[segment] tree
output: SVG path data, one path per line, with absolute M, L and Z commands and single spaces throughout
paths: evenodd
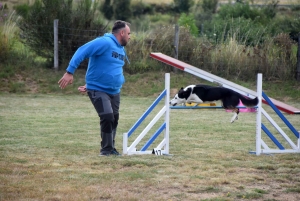
M 214 13 L 216 13 L 219 1 L 220 0 L 203 0 L 202 7 L 205 12 Z
M 188 13 L 190 9 L 194 4 L 194 1 L 192 0 L 174 0 L 175 8 L 176 11 L 177 9 L 177 12 L 182 13 Z
M 132 15 L 131 8 L 130 9 L 130 4 L 131 0 L 115 0 L 113 4 L 114 10 L 114 17 L 119 20 L 129 21 L 131 19 Z
M 106 19 L 111 20 L 114 14 L 113 10 L 113 6 L 111 5 L 111 1 L 109 0 L 105 0 L 105 1 L 102 5 L 100 11 L 101 9 L 101 11 L 105 17 Z
M 195 20 L 192 14 L 186 15 L 188 14 L 182 13 L 180 16 L 179 20 L 178 18 L 178 23 L 180 26 L 184 26 L 184 27 L 188 28 L 188 29 L 192 35 L 197 36 L 199 35 L 199 31 L 195 23 Z

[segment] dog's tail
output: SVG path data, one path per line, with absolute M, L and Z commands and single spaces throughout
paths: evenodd
M 256 96 L 254 99 L 250 99 L 245 97 L 241 95 L 240 94 L 240 99 L 244 106 L 245 105 L 247 107 L 253 107 L 257 105 L 258 103 L 258 99 Z

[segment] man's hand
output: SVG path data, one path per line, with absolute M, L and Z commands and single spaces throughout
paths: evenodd
M 78 89 L 79 92 L 85 94 L 87 90 L 86 89 L 86 85 L 82 86 L 79 86 Z
M 58 81 L 58 83 L 61 89 L 64 89 L 68 84 L 72 84 L 73 82 L 73 75 L 71 74 L 65 73 L 62 78 Z

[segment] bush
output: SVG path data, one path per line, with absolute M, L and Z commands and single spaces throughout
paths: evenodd
M 222 19 L 243 18 L 247 19 L 251 19 L 251 20 L 264 25 L 268 24 L 271 19 L 275 17 L 276 12 L 275 11 L 276 5 L 271 4 L 261 9 L 249 5 L 249 3 L 237 3 L 233 4 L 228 4 L 221 6 L 221 7 L 218 13 L 218 17 Z
M 5 4 L 3 5 L 0 1 L 0 26 L 4 21 L 5 23 L 6 18 L 7 20 L 8 13 L 7 8 L 7 4 Z
M 205 11 L 203 12 L 216 13 L 219 1 L 220 0 L 203 0 L 202 5 L 202 9 Z
M 192 0 L 174 0 L 175 8 L 175 10 L 179 13 L 188 13 L 190 9 L 194 4 L 194 1 Z
M 23 16 L 23 18 L 27 18 L 30 10 L 30 8 L 29 4 L 20 4 L 22 5 L 14 6 L 14 8 L 19 15 Z
M 128 21 L 132 18 L 132 13 L 130 5 L 130 1 L 132 0 L 121 0 L 123 1 L 116 0 L 118 1 L 114 1 L 113 5 L 114 11 L 114 15 L 115 19 L 121 20 Z
M 211 42 L 204 37 L 194 37 L 188 28 L 184 27 L 180 27 L 179 36 L 178 59 L 189 64 L 216 75 L 229 79 L 249 81 L 250 80 L 256 80 L 256 73 L 263 73 L 265 80 L 288 80 L 294 77 L 294 72 L 296 60 L 295 48 L 295 44 L 289 39 L 287 34 L 279 34 L 273 38 L 271 37 L 265 38 L 257 34 L 257 44 L 247 45 L 247 37 L 238 32 L 238 28 L 235 29 L 236 32 L 231 32 L 227 34 L 227 38 L 215 42 Z M 159 52 L 172 57 L 175 55 L 174 42 L 174 37 L 175 33 L 174 26 L 163 26 L 144 33 L 139 33 L 139 35 L 132 34 L 131 40 L 127 48 L 127 53 L 131 63 L 124 66 L 124 72 L 132 74 L 141 73 L 149 71 L 172 71 L 172 67 L 164 64 L 148 57 L 151 52 Z M 250 19 L 245 20 L 241 22 L 251 25 L 253 27 L 244 27 L 245 30 L 250 31 L 257 25 L 249 23 Z M 252 41 L 255 41 L 255 35 L 248 32 L 248 36 L 252 36 Z M 236 24 L 236 21 L 232 21 L 232 26 Z
M 131 64 L 126 64 L 124 68 L 125 72 L 132 74 L 135 73 L 140 73 L 155 70 L 164 70 L 171 71 L 173 67 L 167 66 L 148 57 L 151 52 L 160 52 L 170 56 L 173 56 L 175 52 L 174 45 L 174 40 L 175 28 L 172 24 L 172 26 L 167 26 L 157 27 L 150 31 L 148 31 L 143 34 L 136 35 L 132 34 L 131 40 L 127 48 L 127 53 Z M 185 27 L 181 27 L 179 34 L 180 41 L 178 49 L 180 50 L 178 56 L 179 60 L 188 61 L 191 63 L 199 62 L 200 59 L 197 56 L 197 61 L 193 61 L 193 56 L 194 50 L 202 46 L 198 46 L 197 39 L 190 33 L 189 29 Z
M 60 63 L 70 59 L 79 46 L 100 35 L 106 30 L 104 24 L 101 20 L 101 16 L 97 15 L 97 4 L 92 2 L 91 0 L 78 0 L 75 7 L 72 0 L 36 0 L 32 6 L 29 6 L 28 12 L 21 12 L 27 9 L 25 5 L 18 6 L 17 10 L 22 17 L 22 19 L 18 24 L 21 30 L 22 41 L 27 45 L 39 56 L 46 58 L 50 62 L 50 66 L 52 67 L 53 61 L 53 23 L 54 19 L 59 19 L 59 32 L 58 39 L 60 43 L 59 56 Z M 91 29 L 95 31 L 87 33 L 87 30 Z
M 0 61 L 4 63 L 8 60 L 8 58 L 10 51 L 11 48 L 8 40 L 8 37 L 2 33 L 1 29 L 0 32 Z
M 15 35 L 17 30 L 16 27 L 16 23 L 17 19 L 14 11 L 12 12 L 5 12 L 5 16 L 3 25 L 0 28 L 0 61 L 3 63 L 7 62 L 12 53 L 14 44 L 15 44 Z M 0 16 L 4 14 L 0 12 Z
M 199 31 L 195 23 L 195 20 L 192 14 L 188 15 L 184 13 L 183 12 L 180 16 L 180 18 L 178 20 L 178 24 L 181 26 L 183 26 L 189 29 L 191 34 L 195 36 L 198 36 L 199 32 Z
M 271 2 L 266 4 L 265 7 L 262 8 L 262 13 L 264 13 L 267 18 L 270 19 L 271 19 L 275 17 L 277 13 L 277 9 L 279 1 L 273 0 Z
M 154 13 L 154 8 L 149 4 L 145 3 L 141 1 L 136 1 L 131 4 L 131 8 L 133 16 L 136 17 L 140 17 L 138 16 L 145 15 L 150 14 L 150 15 Z
M 101 6 L 100 9 L 101 11 L 104 15 L 106 19 L 111 20 L 114 14 L 113 10 L 113 6 L 111 5 L 111 1 L 109 0 L 105 0 Z
M 219 18 L 223 19 L 242 18 L 254 20 L 258 17 L 262 18 L 261 17 L 260 12 L 257 8 L 253 8 L 248 4 L 237 3 L 235 4 L 228 4 L 221 6 L 221 7 L 218 13 L 219 17 Z
M 247 45 L 254 45 L 262 43 L 266 38 L 270 36 L 274 36 L 280 32 L 276 24 L 277 18 L 276 19 L 277 7 L 278 1 L 273 1 L 267 4 L 260 8 L 259 7 L 255 7 L 249 4 L 249 1 L 238 1 L 234 4 L 227 4 L 221 5 L 217 13 L 213 15 L 211 10 L 213 10 L 214 6 L 217 1 L 213 1 L 203 0 L 202 7 L 205 12 L 199 13 L 198 11 L 195 15 L 196 24 L 199 29 L 201 29 L 201 33 L 203 33 L 212 41 L 217 43 L 226 40 L 229 36 L 229 38 L 234 36 L 236 40 L 240 43 Z M 278 27 L 286 25 L 282 24 Z
M 214 18 L 213 20 L 204 23 L 204 33 L 206 37 L 215 43 L 221 43 L 229 38 L 233 37 L 240 43 L 246 45 L 256 45 L 260 44 L 268 37 L 269 31 L 269 27 L 264 26 L 249 19 L 241 18 L 233 18 L 229 20 L 227 19 Z
M 272 35 L 276 35 L 280 33 L 287 33 L 291 36 L 289 37 L 295 41 L 298 41 L 298 36 L 300 32 L 300 14 L 296 14 L 298 15 L 290 16 L 285 16 L 277 19 L 272 22 L 272 31 L 271 29 Z
M 151 4 L 149 5 L 153 8 L 154 12 L 164 14 L 172 14 L 176 13 L 175 7 L 174 4 L 170 3 L 172 4 L 160 3 L 162 4 Z

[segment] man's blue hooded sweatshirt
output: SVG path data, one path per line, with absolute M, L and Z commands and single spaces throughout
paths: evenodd
M 95 39 L 89 42 L 78 48 L 78 49 L 73 56 L 66 70 L 73 74 L 79 65 L 84 59 L 89 58 L 88 68 L 86 74 L 86 86 L 87 90 L 92 90 L 101 91 L 105 92 L 109 94 L 115 94 L 120 93 L 120 90 L 125 80 L 123 73 L 123 67 L 127 58 L 125 50 L 120 44 L 114 35 L 110 33 L 107 33 L 103 36 Z

